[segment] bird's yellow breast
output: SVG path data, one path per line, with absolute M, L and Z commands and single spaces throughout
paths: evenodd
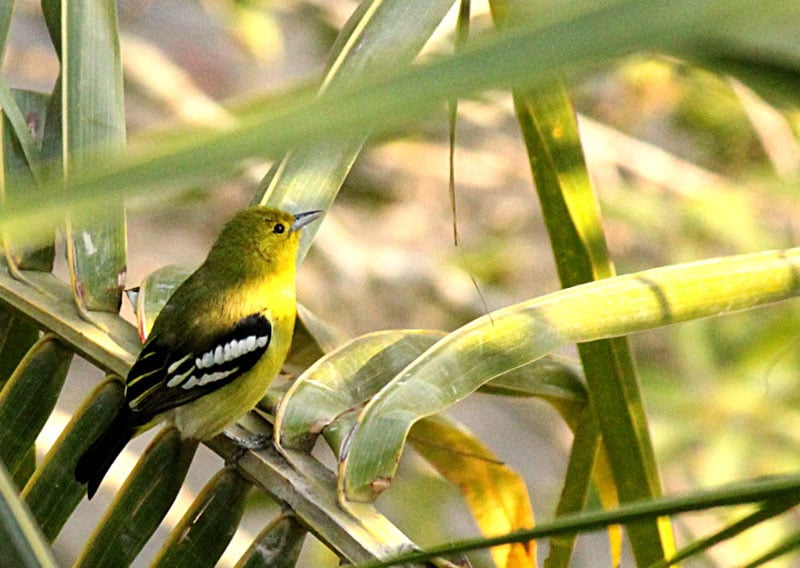
M 206 440 L 214 436 L 235 422 L 255 406 L 264 395 L 270 383 L 279 372 L 290 347 L 296 312 L 296 296 L 294 282 L 294 270 L 281 274 L 276 274 L 269 278 L 254 281 L 248 286 L 240 286 L 235 292 L 221 295 L 225 305 L 215 306 L 215 312 L 221 315 L 220 320 L 234 322 L 255 313 L 264 314 L 272 326 L 272 336 L 267 350 L 258 362 L 244 374 L 217 390 L 173 410 L 171 418 L 184 439 Z

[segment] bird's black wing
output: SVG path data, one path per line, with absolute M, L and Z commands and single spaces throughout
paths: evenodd
M 149 339 L 130 371 L 126 383 L 126 399 L 136 422 L 143 425 L 159 414 L 203 396 L 228 384 L 253 367 L 269 347 L 272 335 L 272 327 L 268 319 L 262 314 L 253 314 L 240 320 L 227 332 L 201 345 L 189 345 L 166 343 L 157 334 Z

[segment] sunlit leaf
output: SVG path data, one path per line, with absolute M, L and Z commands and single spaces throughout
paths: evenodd
M 561 285 L 567 287 L 615 275 L 606 245 L 601 215 L 584 157 L 575 112 L 565 86 L 554 80 L 529 91 L 519 91 L 514 94 L 515 110 L 528 151 L 530 164 L 553 250 Z M 596 419 L 606 447 L 621 501 L 629 501 L 660 495 L 660 482 L 630 347 L 625 338 L 612 338 L 577 345 Z M 670 526 L 665 522 L 629 526 L 631 544 L 638 561 L 644 565 L 658 560 L 675 550 Z
M 385 69 L 401 68 L 413 60 L 440 23 L 454 0 L 366 0 L 359 5 L 341 31 L 333 48 L 331 59 L 320 89 L 320 93 L 337 90 L 363 79 L 366 74 L 383 73 Z M 292 150 L 276 163 L 260 185 L 257 200 L 268 205 L 278 206 L 293 212 L 315 209 L 328 211 L 365 140 L 366 131 L 347 138 L 311 145 L 305 143 Z M 304 257 L 320 225 L 316 223 L 304 230 L 301 244 L 300 259 Z
M 795 276 L 800 265 L 800 248 L 783 251 L 759 253 L 664 267 L 576 286 L 500 310 L 476 320 L 443 338 L 402 371 L 367 404 L 359 418 L 360 424 L 344 457 L 340 489 L 349 500 L 368 501 L 374 499 L 392 478 L 408 431 L 415 421 L 437 413 L 473 392 L 488 381 L 534 361 L 545 354 L 568 343 L 617 336 L 691 319 L 713 316 L 793 297 L 800 291 L 800 283 Z

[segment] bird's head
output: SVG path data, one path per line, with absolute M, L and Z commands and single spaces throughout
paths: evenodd
M 301 213 L 295 215 L 279 209 L 261 206 L 256 206 L 242 210 L 226 223 L 209 254 L 208 260 L 212 262 L 219 261 L 225 265 L 238 264 L 235 257 L 240 255 L 240 263 L 263 262 L 273 267 L 294 266 L 297 256 L 302 228 L 320 216 L 321 211 L 312 211 Z

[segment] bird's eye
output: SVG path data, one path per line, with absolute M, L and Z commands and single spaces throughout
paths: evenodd
M 277 234 L 281 234 L 285 232 L 285 227 L 283 224 L 279 223 L 274 226 L 273 231 L 273 232 Z

